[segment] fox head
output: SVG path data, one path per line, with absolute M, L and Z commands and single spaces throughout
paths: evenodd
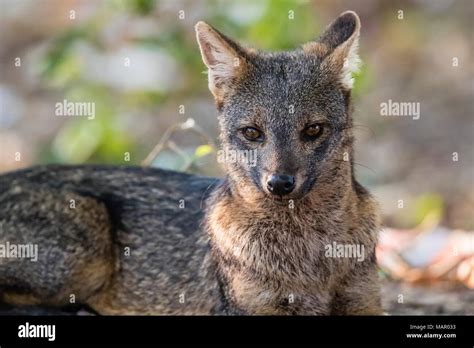
M 223 151 L 237 153 L 233 158 L 248 159 L 250 153 L 255 155 L 255 165 L 245 160 L 225 162 L 225 166 L 231 186 L 244 196 L 252 193 L 252 197 L 281 201 L 300 199 L 322 187 L 337 185 L 344 188 L 352 184 L 352 148 L 353 144 L 350 96 L 353 83 L 352 74 L 358 67 L 357 47 L 361 21 L 355 12 L 349 11 L 343 13 L 331 24 L 317 40 L 310 42 L 291 52 L 265 53 L 243 47 L 204 22 L 198 22 L 195 28 L 203 60 L 208 69 L 209 88 L 215 99 L 219 115 Z M 239 156 L 240 152 L 248 156 Z

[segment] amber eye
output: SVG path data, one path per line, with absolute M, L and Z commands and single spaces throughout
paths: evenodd
M 242 130 L 242 131 L 245 138 L 251 141 L 260 141 L 263 139 L 263 135 L 262 132 L 255 128 L 251 127 L 247 127 Z
M 317 138 L 320 134 L 321 135 L 323 127 L 322 125 L 315 124 L 307 127 L 303 130 L 303 135 L 308 138 L 313 139 Z

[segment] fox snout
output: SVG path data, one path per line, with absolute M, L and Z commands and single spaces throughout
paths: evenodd
M 299 169 L 292 170 L 288 168 L 287 170 L 276 170 L 264 171 L 260 173 L 260 183 L 258 186 L 265 195 L 271 198 L 275 198 L 277 201 L 281 199 L 288 200 L 301 199 L 310 191 L 312 186 L 310 183 L 316 181 L 309 177 L 307 171 Z
M 282 196 L 286 195 L 292 192 L 296 186 L 295 177 L 291 175 L 282 174 L 276 173 L 271 175 L 267 177 L 265 186 L 267 191 L 273 195 Z

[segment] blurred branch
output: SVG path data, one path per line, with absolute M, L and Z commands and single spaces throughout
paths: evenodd
M 185 122 L 175 124 L 168 128 L 165 132 L 160 140 L 153 149 L 141 163 L 142 166 L 150 166 L 156 158 L 165 148 L 169 148 L 178 154 L 183 155 L 184 153 L 179 147 L 178 145 L 170 140 L 171 137 L 175 132 L 183 130 L 187 130 L 191 131 L 195 133 L 200 137 L 209 145 L 213 148 L 217 147 L 216 146 L 212 139 L 198 126 L 192 118 L 188 118 Z M 189 167 L 192 163 L 192 159 L 190 162 L 188 159 L 185 169 Z

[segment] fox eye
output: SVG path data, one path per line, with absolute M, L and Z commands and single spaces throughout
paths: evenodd
M 247 127 L 242 129 L 242 132 L 245 138 L 250 141 L 262 141 L 263 139 L 263 133 L 257 129 L 252 127 Z
M 323 126 L 319 124 L 312 124 L 314 125 L 307 126 L 303 131 L 303 133 L 304 137 L 310 140 L 313 140 L 320 136 L 322 132 L 323 128 Z

